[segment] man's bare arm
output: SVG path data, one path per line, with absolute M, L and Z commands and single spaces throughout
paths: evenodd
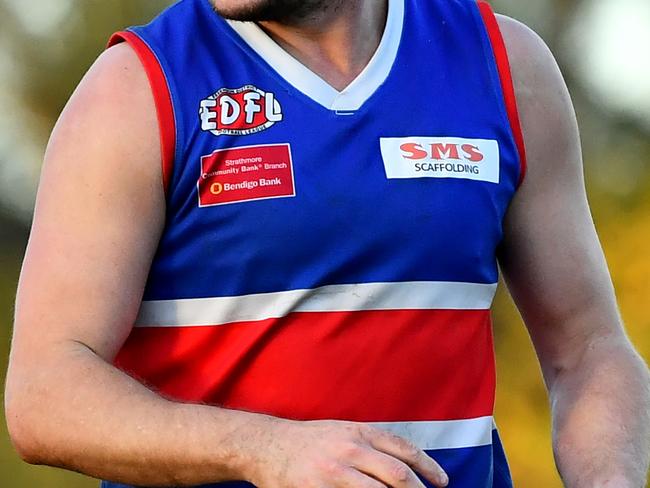
M 425 453 L 398 437 L 365 424 L 337 421 L 297 422 L 254 413 L 169 401 L 110 365 L 128 335 L 137 314 L 149 268 L 164 225 L 165 204 L 161 178 L 159 140 L 155 108 L 146 76 L 135 54 L 127 45 L 118 45 L 102 55 L 76 91 L 56 127 L 47 150 L 31 237 L 20 279 L 14 336 L 6 389 L 6 413 L 11 438 L 22 457 L 31 463 L 52 465 L 127 484 L 165 486 L 194 485 L 230 480 L 248 480 L 264 488 L 302 488 L 307 487 L 424 488 L 413 472 L 418 471 L 440 487 L 442 471 Z
M 572 488 L 589 487 L 644 488 L 650 455 L 650 387 L 647 367 L 628 340 L 619 315 L 612 283 L 590 212 L 585 190 L 579 137 L 575 116 L 567 89 L 553 57 L 541 39 L 525 26 L 502 16 L 499 21 L 509 53 L 528 158 L 528 174 L 509 208 L 504 227 L 505 237 L 500 253 L 500 263 L 509 289 L 525 321 L 539 357 L 552 405 L 554 451 L 558 467 L 566 486 Z
M 198 477 L 191 471 L 220 472 L 224 477 L 236 475 L 238 452 L 219 453 L 221 443 L 208 444 L 196 421 L 188 422 L 190 411 L 217 440 L 234 435 L 250 415 L 222 412 L 168 402 L 109 365 L 128 334 L 137 312 L 148 270 L 165 219 L 156 116 L 143 71 L 127 46 L 119 46 L 106 52 L 90 72 L 66 108 L 51 138 L 42 174 L 33 228 L 20 280 L 6 400 L 9 429 L 17 448 L 28 461 L 63 466 L 90 474 L 136 483 L 179 482 Z

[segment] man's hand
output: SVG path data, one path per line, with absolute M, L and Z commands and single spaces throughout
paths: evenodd
M 422 450 L 403 438 L 368 424 L 330 420 L 301 422 L 277 419 L 268 430 L 268 445 L 258 445 L 259 455 L 250 476 L 252 483 L 262 488 L 425 488 L 423 484 L 414 473 L 419 473 L 436 487 L 445 487 L 448 482 L 447 476 L 440 466 Z

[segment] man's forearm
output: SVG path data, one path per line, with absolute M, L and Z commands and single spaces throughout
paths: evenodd
M 180 404 L 166 400 L 102 360 L 83 345 L 67 345 L 65 353 L 58 354 L 56 360 L 41 365 L 37 376 L 24 377 L 15 376 L 7 386 L 7 420 L 16 446 L 26 460 L 35 464 L 45 464 L 74 470 L 96 477 L 129 484 L 162 486 L 195 485 L 220 481 L 245 479 L 251 466 L 249 455 L 269 434 L 268 429 L 277 419 L 258 414 L 201 405 Z
M 569 488 L 593 488 L 597 487 L 636 488 L 645 487 L 650 451 L 650 387 L 647 367 L 624 336 L 599 340 L 591 344 L 574 367 L 559 372 L 550 386 L 553 418 L 553 438 L 556 461 L 565 484 Z

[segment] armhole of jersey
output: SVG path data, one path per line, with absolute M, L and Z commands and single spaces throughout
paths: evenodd
M 162 180 L 165 194 L 168 195 L 173 172 L 176 146 L 176 127 L 174 111 L 171 94 L 165 74 L 157 57 L 150 47 L 135 33 L 128 31 L 121 31 L 112 35 L 108 43 L 107 48 L 111 47 L 122 42 L 126 42 L 134 49 L 142 64 L 148 77 L 156 108 L 159 127 L 161 150 Z
M 519 117 L 516 98 L 507 51 L 495 14 L 491 7 L 487 2 L 479 0 L 478 4 L 481 16 L 485 25 L 495 58 L 496 63 L 507 113 L 513 135 L 519 156 L 520 171 L 517 189 L 521 184 L 526 174 L 527 166 L 525 147 L 524 140 Z

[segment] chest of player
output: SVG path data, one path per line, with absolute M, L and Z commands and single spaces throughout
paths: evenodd
M 519 178 L 519 161 L 501 101 L 495 89 L 496 72 L 485 57 L 479 30 L 469 30 L 472 36 L 450 28 L 444 12 L 429 12 L 430 21 L 420 24 L 418 16 L 400 13 L 401 2 L 391 2 L 392 10 L 378 53 L 361 75 L 339 93 L 278 48 L 254 26 L 233 29 L 220 21 L 221 36 L 213 41 L 226 47 L 186 58 L 175 56 L 177 76 L 184 81 L 174 86 L 178 151 L 168 193 L 168 219 L 150 275 L 149 299 L 251 294 L 353 282 L 434 280 L 494 283 L 497 279 L 495 251 L 502 237 L 501 224 Z
M 424 110 L 416 100 L 384 103 L 345 116 L 296 98 L 257 89 L 259 97 L 246 98 L 246 92 L 226 92 L 198 103 L 199 114 L 193 127 L 192 146 L 170 194 L 169 219 L 151 275 L 158 272 L 170 278 L 158 282 L 192 283 L 175 293 L 187 292 L 188 296 L 234 295 L 321 286 L 327 284 L 354 281 L 354 276 L 377 276 L 377 281 L 414 281 L 430 279 L 433 274 L 439 280 L 491 283 L 496 280 L 495 249 L 501 238 L 501 223 L 513 182 L 496 134 L 490 134 L 490 127 L 474 128 L 470 120 L 446 122 L 439 112 Z M 246 108 L 251 99 L 259 106 Z

